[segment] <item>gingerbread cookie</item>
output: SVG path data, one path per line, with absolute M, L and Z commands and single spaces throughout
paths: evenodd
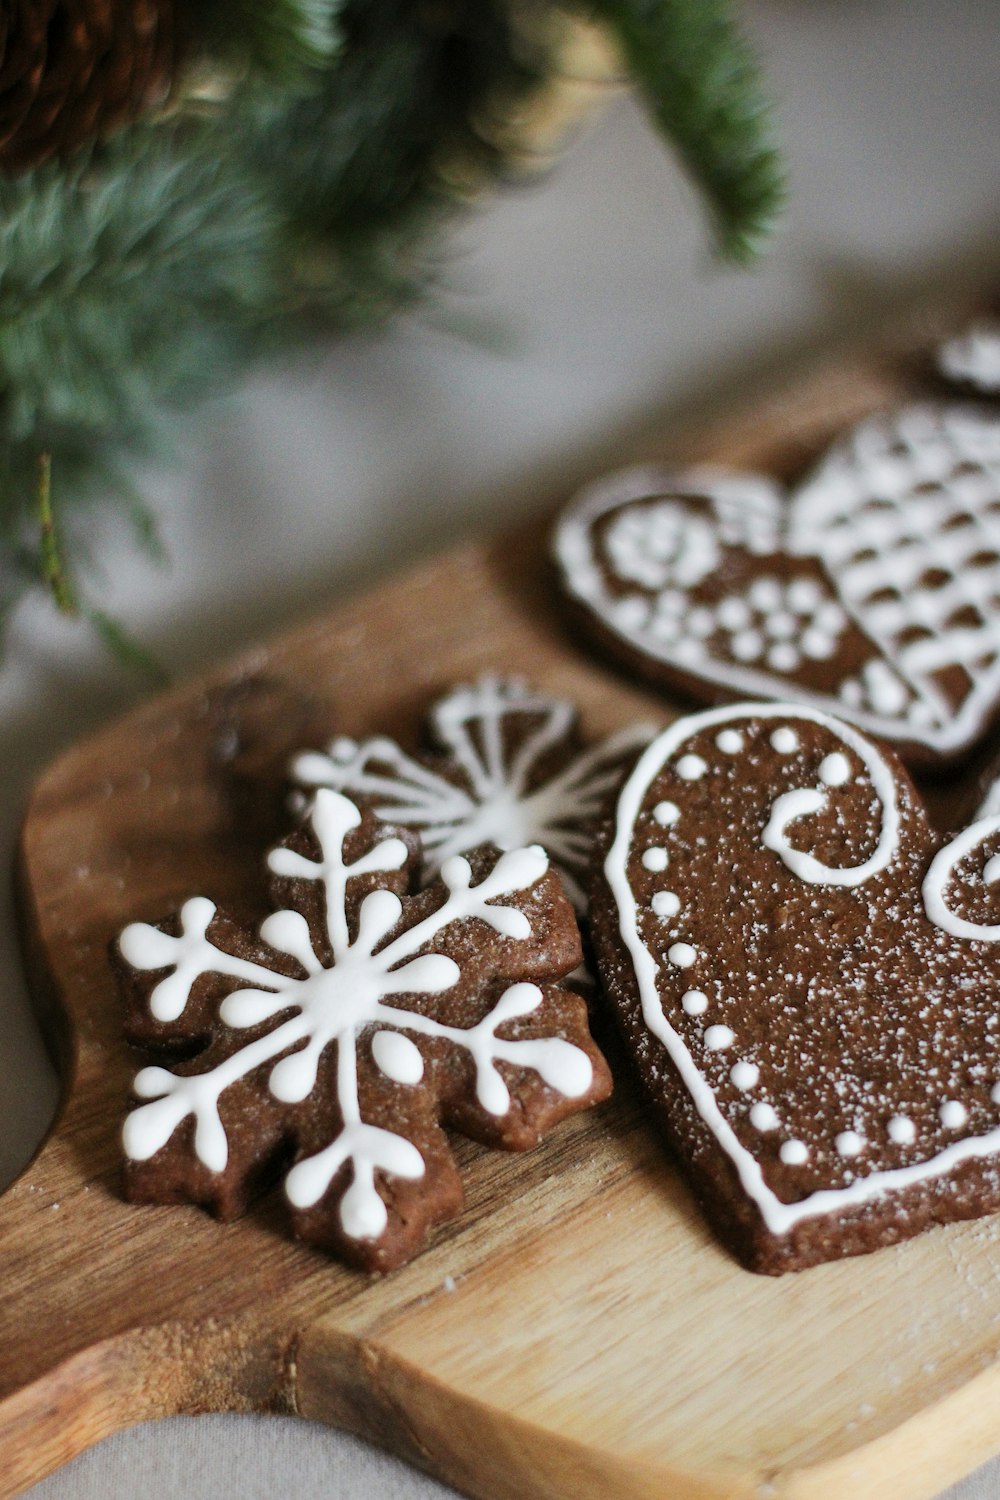
M 413 836 L 384 826 L 336 791 L 319 789 L 308 822 L 268 857 L 276 909 L 254 937 L 230 923 L 202 896 L 186 901 L 176 921 L 163 926 L 133 923 L 120 936 L 119 961 L 128 1000 L 130 1038 L 187 1055 L 179 1067 L 143 1067 L 133 1085 L 140 1101 L 125 1122 L 126 1192 L 136 1202 L 196 1201 L 226 1218 L 240 1211 L 257 1186 L 288 1166 L 285 1188 L 295 1234 L 369 1270 L 392 1270 L 416 1252 L 433 1224 L 458 1212 L 462 1191 L 442 1125 L 495 1147 L 526 1149 L 553 1123 L 604 1098 L 611 1091 L 608 1069 L 589 1036 L 584 1001 L 556 982 L 580 963 L 580 940 L 573 911 L 539 847 L 448 856 L 428 889 L 410 895 L 419 854 Z
M 827 453 L 809 479 L 789 493 L 762 475 L 635 468 L 599 481 L 580 494 L 561 519 L 554 544 L 564 586 L 585 628 L 620 660 L 668 689 L 715 701 L 757 695 L 796 699 L 838 713 L 891 742 L 914 764 L 943 764 L 964 756 L 1000 711 L 1000 420 L 989 409 L 923 403 L 863 422 Z
M 977 822 L 941 846 L 900 763 L 851 727 L 817 710 L 791 705 L 753 704 L 708 711 L 674 723 L 647 748 L 621 791 L 592 908 L 593 935 L 601 973 L 647 1092 L 680 1165 L 720 1237 L 754 1270 L 778 1273 L 891 1244 L 928 1226 L 1000 1209 L 1000 816 Z
M 412 756 L 387 737 L 374 737 L 359 742 L 344 736 L 334 740 L 325 754 L 308 752 L 294 758 L 292 781 L 307 794 L 322 786 L 335 788 L 371 807 L 380 818 L 419 831 L 425 853 L 425 878 L 431 878 L 449 856 L 489 843 L 501 849 L 539 842 L 550 855 L 578 912 L 582 912 L 597 821 L 636 753 L 655 733 L 650 725 L 634 725 L 584 749 L 577 710 L 570 702 L 533 690 L 520 679 L 485 676 L 472 685 L 455 688 L 435 703 L 427 719 L 428 754 Z

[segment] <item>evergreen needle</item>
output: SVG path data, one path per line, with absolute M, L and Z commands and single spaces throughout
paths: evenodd
M 43 453 L 38 456 L 37 502 L 40 530 L 42 575 L 54 598 L 57 608 L 66 615 L 75 615 L 77 611 L 76 601 L 62 562 L 52 506 L 51 479 L 52 462 L 50 453 Z

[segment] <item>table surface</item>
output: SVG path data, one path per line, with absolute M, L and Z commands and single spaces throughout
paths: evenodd
M 610 461 L 637 424 L 669 421 L 736 392 L 743 398 L 801 350 L 863 331 L 889 306 L 923 287 L 953 289 L 1000 268 L 995 212 L 1000 190 L 1000 21 L 994 0 L 885 0 L 872 4 L 760 2 L 743 8 L 766 63 L 792 171 L 792 201 L 784 233 L 763 268 L 751 275 L 720 269 L 709 256 L 692 192 L 628 98 L 617 99 L 585 128 L 558 167 L 537 184 L 491 201 L 459 224 L 441 260 L 438 302 L 378 337 L 329 344 L 265 374 L 191 439 L 183 469 L 143 476 L 173 563 L 156 571 L 109 520 L 101 534 L 101 602 L 146 641 L 174 675 L 186 676 L 464 533 L 527 515 L 547 490 Z M 212 1496 L 425 1500 L 453 1493 L 350 1437 L 287 1418 L 177 1418 L 116 1435 L 32 1489 L 33 1500 Z M 34 599 L 16 614 L 0 683 L 0 741 L 5 769 L 0 832 L 10 852 L 27 788 L 41 767 L 65 746 L 134 702 L 142 690 L 86 636 Z M 26 1002 L 12 911 L 4 909 L 0 930 L 6 976 L 0 1074 L 0 1184 L 25 1165 L 52 1115 L 57 1089 Z M 948 1492 L 951 1500 L 1000 1497 L 1000 1458 Z

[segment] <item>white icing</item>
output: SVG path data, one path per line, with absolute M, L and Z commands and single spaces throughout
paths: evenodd
M 805 1143 L 798 1139 L 791 1139 L 782 1144 L 779 1151 L 780 1160 L 787 1165 L 802 1165 L 808 1160 L 809 1152 Z
M 1000 327 L 995 323 L 985 322 L 971 328 L 965 333 L 948 341 L 939 351 L 938 362 L 941 372 L 950 379 L 972 385 L 976 390 L 991 394 L 1000 393 Z
M 872 654 L 859 679 L 831 686 L 827 694 L 793 681 L 785 685 L 813 706 L 836 706 L 837 695 L 860 725 L 874 734 L 924 745 L 942 755 L 964 747 L 981 729 L 1000 693 L 1000 445 L 1000 420 L 975 406 L 928 403 L 906 406 L 857 425 L 823 457 L 809 480 L 789 496 L 787 535 L 781 535 L 782 491 L 761 476 L 629 470 L 585 490 L 561 519 L 555 546 L 567 590 L 628 644 L 656 661 L 680 666 L 740 697 L 759 697 L 777 690 L 772 672 L 792 671 L 787 653 L 767 659 L 764 633 L 771 606 L 759 614 L 747 599 L 727 597 L 715 605 L 716 624 L 734 636 L 725 652 L 713 636 L 694 635 L 685 628 L 691 597 L 673 601 L 673 633 L 662 641 L 641 625 L 625 627 L 612 619 L 617 588 L 597 538 L 599 523 L 612 511 L 651 494 L 674 508 L 679 523 L 694 512 L 689 497 L 704 496 L 714 512 L 719 541 L 755 552 L 781 551 L 822 569 L 821 577 L 793 579 L 775 594 L 768 577 L 750 585 L 776 598 L 775 614 L 798 613 L 804 628 L 787 643 L 812 660 L 832 658 L 848 625 L 870 641 Z M 942 685 L 942 671 L 953 664 L 965 670 L 971 687 L 956 705 Z M 733 514 L 733 496 L 740 493 L 746 515 L 742 523 Z M 965 613 L 969 624 L 952 623 Z
M 676 942 L 669 947 L 667 956 L 670 962 L 677 967 L 684 968 L 690 967 L 697 961 L 697 951 L 689 944 L 682 942 Z
M 718 543 L 714 526 L 705 518 L 680 511 L 672 501 L 666 501 L 623 510 L 608 529 L 604 544 L 618 576 L 652 590 L 671 584 L 689 587 L 699 582 L 715 569 L 719 559 Z
M 720 732 L 716 737 L 715 741 L 716 745 L 723 753 L 731 755 L 740 753 L 744 747 L 744 737 L 739 731 L 728 729 Z
M 820 781 L 826 786 L 835 788 L 844 785 L 849 781 L 851 773 L 849 761 L 843 753 L 838 751 L 828 754 L 821 763 L 818 772 Z
M 786 642 L 779 642 L 771 647 L 767 652 L 766 659 L 769 666 L 775 670 L 784 673 L 793 671 L 799 664 L 801 658 L 796 648 Z
M 643 852 L 641 863 L 646 869 L 652 872 L 662 872 L 668 867 L 669 856 L 666 849 L 661 847 L 652 847 Z
M 740 631 L 747 626 L 752 618 L 752 611 L 744 599 L 738 596 L 729 596 L 721 601 L 717 608 L 716 615 L 721 626 L 730 631 Z
M 958 1100 L 948 1100 L 943 1103 L 939 1110 L 939 1116 L 942 1126 L 948 1129 L 959 1129 L 967 1122 L 968 1112 L 964 1105 Z
M 835 654 L 837 647 L 837 636 L 817 627 L 810 627 L 803 633 L 801 641 L 801 648 L 803 655 L 813 660 L 827 660 Z
M 898 834 L 898 814 L 894 784 L 883 759 L 855 731 L 817 710 L 766 702 L 712 710 L 672 724 L 646 748 L 619 794 L 614 838 L 603 869 L 617 908 L 621 938 L 633 965 L 644 1024 L 664 1047 L 702 1120 L 733 1164 L 745 1193 L 756 1205 L 771 1234 L 783 1235 L 807 1218 L 839 1213 L 873 1198 L 949 1172 L 963 1160 L 989 1156 L 1000 1151 L 1000 1127 L 980 1136 L 957 1140 L 931 1157 L 897 1169 L 871 1172 L 842 1187 L 818 1190 L 795 1202 L 784 1203 L 766 1183 L 760 1161 L 740 1141 L 688 1046 L 666 1017 L 657 984 L 661 960 L 644 943 L 640 929 L 640 913 L 628 879 L 629 859 L 636 828 L 653 782 L 684 746 L 706 732 L 759 720 L 796 718 L 824 726 L 860 758 L 882 805 L 882 826 L 876 851 L 864 865 L 845 872 L 823 872 L 824 881 L 832 874 L 847 877 L 834 883 L 854 884 L 890 862 Z M 762 1133 L 778 1127 L 778 1116 L 771 1104 L 758 1100 L 749 1111 L 749 1124 Z M 786 1150 L 794 1144 L 787 1140 L 782 1147 L 782 1159 L 787 1161 Z M 688 999 L 689 991 L 680 1002 L 689 1015 Z M 825 792 L 814 791 L 813 798 L 825 797 Z
M 759 1080 L 759 1069 L 757 1065 L 741 1059 L 730 1069 L 730 1078 L 735 1087 L 745 1092 L 755 1087 Z
M 707 1049 L 711 1051 L 725 1050 L 730 1047 L 735 1039 L 734 1033 L 728 1026 L 721 1024 L 715 1024 L 707 1028 L 704 1034 L 704 1042 Z
M 669 919 L 675 916 L 680 910 L 680 900 L 676 893 L 669 891 L 659 891 L 654 894 L 651 900 L 651 907 L 655 915 L 663 919 Z
M 791 754 L 799 748 L 799 738 L 795 731 L 788 726 L 781 726 L 773 731 L 770 736 L 770 744 L 779 754 Z
M 887 1132 L 892 1143 L 901 1145 L 910 1144 L 916 1139 L 916 1129 L 913 1122 L 907 1115 L 895 1115 L 888 1123 Z
M 993 855 L 986 863 L 983 870 L 983 880 L 985 884 L 993 884 L 1000 880 L 1000 855 Z
M 678 776 L 685 781 L 699 780 L 707 772 L 707 764 L 701 756 L 689 754 L 681 757 L 677 764 L 676 769 Z
M 791 640 L 797 634 L 798 622 L 797 617 L 788 610 L 776 608 L 774 613 L 768 616 L 764 623 L 765 632 L 772 640 L 783 641 Z
M 702 1014 L 707 1010 L 708 1004 L 707 996 L 703 992 L 696 990 L 689 990 L 681 997 L 681 1003 L 685 1013 L 691 1016 L 697 1016 Z
M 956 937 L 993 942 L 1000 940 L 1000 924 L 979 924 L 957 916 L 948 908 L 945 893 L 955 868 L 965 855 L 1000 830 L 1000 814 L 976 821 L 959 833 L 936 854 L 923 881 L 922 896 L 927 915 L 934 924 Z M 997 877 L 987 877 L 986 872 L 993 863 L 992 858 L 984 869 L 983 878 L 988 883 Z
M 657 803 L 653 810 L 654 820 L 661 826 L 672 826 L 677 820 L 680 815 L 680 810 L 674 801 L 664 800 Z
M 740 662 L 747 663 L 758 660 L 763 654 L 765 647 L 765 641 L 761 633 L 755 630 L 746 629 L 738 632 L 733 638 L 731 644 L 732 653 Z
M 797 788 L 779 796 L 772 807 L 770 818 L 762 834 L 763 845 L 776 852 L 790 870 L 807 883 L 850 887 L 859 886 L 888 866 L 898 849 L 899 837 L 899 812 L 894 775 L 889 766 L 875 748 L 848 725 L 805 710 L 785 710 L 825 725 L 862 759 L 880 804 L 881 824 L 877 845 L 870 857 L 857 866 L 840 868 L 826 866 L 812 855 L 792 846 L 785 831 L 792 822 L 824 810 L 827 804 L 827 792 L 822 788 Z M 771 737 L 772 744 L 781 731 L 777 729 Z M 827 764 L 832 757 L 825 757 L 820 769 Z
M 990 1095 L 992 1102 L 996 1103 L 1000 1103 L 1000 1082 L 996 1082 L 992 1087 Z
M 419 830 L 425 855 L 424 878 L 431 879 L 448 857 L 490 842 L 502 850 L 539 843 L 547 850 L 578 911 L 586 910 L 585 888 L 595 824 L 621 775 L 623 757 L 648 742 L 653 730 L 647 725 L 633 725 L 588 748 L 539 785 L 528 790 L 539 760 L 567 741 L 577 717 L 572 703 L 530 690 L 521 680 L 484 677 L 473 685 L 453 690 L 436 704 L 431 717 L 435 738 L 463 775 L 464 787 L 405 753 L 394 741 L 381 736 L 357 742 L 340 737 L 325 755 L 310 751 L 294 758 L 291 778 L 309 792 L 324 786 L 369 801 L 379 819 Z M 505 737 L 505 723 L 514 716 L 534 724 L 512 753 Z
M 398 1032 L 380 1031 L 372 1038 L 372 1054 L 379 1069 L 390 1079 L 403 1085 L 417 1085 L 424 1075 L 424 1062 L 420 1051 L 410 1039 Z
M 124 959 L 140 971 L 174 966 L 152 993 L 173 1019 L 182 1014 L 196 979 L 203 974 L 225 975 L 246 982 L 220 1005 L 220 1018 L 233 1029 L 256 1028 L 291 1011 L 292 1015 L 203 1073 L 182 1075 L 157 1067 L 140 1071 L 135 1092 L 146 1101 L 130 1113 L 124 1127 L 125 1152 L 133 1160 L 147 1160 L 163 1147 L 184 1119 L 194 1120 L 194 1155 L 213 1173 L 225 1170 L 228 1148 L 219 1099 L 232 1084 L 269 1065 L 268 1087 L 275 1098 L 291 1104 L 306 1100 L 315 1087 L 320 1059 L 329 1044 L 336 1043 L 336 1086 L 341 1129 L 326 1148 L 294 1164 L 285 1181 L 292 1204 L 305 1209 L 320 1200 L 343 1165 L 350 1164 L 352 1179 L 339 1207 L 342 1227 L 352 1238 L 377 1238 L 387 1226 L 387 1213 L 376 1183 L 377 1172 L 415 1181 L 425 1173 L 422 1155 L 408 1139 L 363 1120 L 358 1090 L 357 1047 L 360 1034 L 374 1030 L 371 1046 L 377 1066 L 393 1081 L 414 1085 L 424 1073 L 421 1053 L 406 1032 L 450 1043 L 466 1051 L 474 1065 L 476 1098 L 486 1111 L 502 1116 L 511 1100 L 497 1062 L 533 1070 L 552 1088 L 573 1098 L 589 1088 L 593 1071 L 587 1054 L 558 1036 L 509 1041 L 496 1035 L 502 1024 L 535 1010 L 543 998 L 536 984 L 511 984 L 484 1018 L 470 1028 L 457 1028 L 406 1005 L 406 995 L 434 996 L 451 990 L 461 976 L 459 964 L 445 953 L 421 952 L 459 923 L 483 922 L 508 941 L 523 941 L 532 931 L 526 914 L 502 899 L 523 896 L 545 875 L 549 859 L 537 845 L 502 853 L 489 873 L 474 886 L 469 861 L 455 854 L 440 867 L 446 901 L 415 925 L 391 936 L 404 910 L 399 897 L 387 888 L 372 889 L 361 904 L 354 937 L 348 928 L 347 884 L 360 876 L 403 869 L 409 854 L 400 839 L 384 838 L 348 865 L 344 855 L 345 840 L 361 821 L 359 809 L 343 795 L 321 787 L 310 815 L 320 855 L 315 860 L 280 846 L 267 859 L 272 873 L 296 881 L 319 882 L 325 897 L 325 928 L 333 963 L 327 964 L 314 947 L 307 923 L 298 911 L 275 912 L 262 926 L 264 941 L 302 966 L 303 979 L 238 959 L 213 944 L 206 934 L 215 908 L 200 899 L 185 904 L 178 938 L 139 923 L 126 929 L 119 943 Z
M 864 1148 L 865 1144 L 864 1138 L 856 1131 L 851 1128 L 840 1133 L 835 1137 L 834 1144 L 836 1151 L 843 1157 L 852 1158 L 860 1154 Z

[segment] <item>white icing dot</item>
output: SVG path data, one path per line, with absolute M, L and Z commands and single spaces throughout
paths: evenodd
M 822 593 L 817 582 L 810 578 L 801 578 L 793 581 L 790 585 L 787 592 L 788 603 L 795 609 L 804 612 L 813 610 L 820 601 Z
M 668 958 L 671 963 L 680 968 L 687 968 L 693 965 L 697 958 L 697 952 L 690 944 L 679 942 L 671 945 L 668 951 Z
M 896 1144 L 903 1145 L 912 1143 L 916 1135 L 916 1131 L 913 1121 L 906 1115 L 896 1115 L 889 1120 L 887 1129 L 890 1140 Z
M 731 645 L 732 654 L 739 660 L 745 662 L 756 660 L 760 657 L 764 650 L 765 644 L 763 637 L 759 632 L 751 630 L 743 630 L 734 636 Z
M 688 629 L 697 639 L 704 639 L 711 635 L 715 628 L 715 618 L 713 612 L 704 607 L 697 607 L 690 612 L 687 622 Z
M 779 1154 L 781 1161 L 787 1165 L 802 1165 L 808 1158 L 809 1152 L 805 1143 L 797 1139 L 792 1139 L 784 1142 L 780 1148 Z
M 768 649 L 767 658 L 768 665 L 777 671 L 786 672 L 792 671 L 799 665 L 800 659 L 799 653 L 796 647 L 787 642 L 779 642 Z
M 704 1034 L 704 1041 L 707 1048 L 712 1051 L 724 1050 L 730 1046 L 735 1039 L 735 1034 L 727 1025 L 717 1024 L 708 1027 Z
M 987 862 L 983 871 L 983 879 L 986 884 L 992 884 L 1000 880 L 1000 854 L 991 857 Z
M 674 802 L 667 800 L 658 802 L 653 810 L 654 820 L 661 826 L 672 826 L 678 819 L 680 815 L 680 809 Z
M 717 608 L 717 617 L 721 625 L 728 630 L 739 630 L 749 622 L 751 613 L 749 607 L 743 599 L 735 596 L 731 596 L 723 600 Z
M 765 623 L 766 634 L 773 640 L 780 641 L 789 641 L 795 636 L 798 622 L 795 615 L 786 610 L 779 610 L 768 617 Z
M 671 918 L 677 914 L 680 908 L 680 900 L 676 893 L 669 891 L 659 891 L 654 894 L 651 900 L 651 908 L 656 916 L 665 919 Z
M 799 748 L 799 738 L 795 731 L 787 726 L 781 726 L 770 735 L 770 742 L 775 751 L 782 754 L 790 754 Z
M 667 850 L 661 847 L 652 847 L 643 852 L 641 862 L 648 871 L 661 872 L 667 868 L 669 858 Z
M 842 681 L 838 689 L 838 695 L 843 702 L 854 708 L 860 707 L 863 701 L 864 695 L 860 682 L 855 678 L 849 678 Z
M 825 757 L 819 767 L 819 778 L 826 786 L 835 787 L 843 785 L 850 779 L 850 764 L 846 756 L 841 752 L 833 752 Z
M 751 1109 L 749 1117 L 753 1127 L 762 1132 L 768 1132 L 778 1127 L 779 1121 L 777 1113 L 771 1104 L 764 1102 L 757 1102 Z
M 746 1061 L 739 1061 L 730 1070 L 730 1078 L 735 1087 L 744 1091 L 754 1088 L 759 1080 L 759 1069 L 757 1065 Z
M 691 1016 L 697 1016 L 704 1013 L 708 1005 L 708 998 L 703 992 L 696 990 L 689 990 L 682 996 L 681 1003 L 685 1013 Z
M 749 597 L 752 604 L 759 610 L 763 612 L 777 609 L 781 601 L 781 588 L 777 581 L 770 577 L 762 577 L 755 580 L 751 585 L 749 591 Z
M 942 1125 L 949 1129 L 957 1129 L 964 1125 L 967 1119 L 967 1111 L 964 1105 L 956 1100 L 948 1100 L 939 1108 L 939 1115 Z
M 347 761 L 351 759 L 357 749 L 357 742 L 352 738 L 345 736 L 337 736 L 329 746 L 330 757 L 338 761 Z
M 688 754 L 681 757 L 676 766 L 677 774 L 686 781 L 700 780 L 707 770 L 707 764 L 701 757 L 693 754 Z
M 841 607 L 835 601 L 829 600 L 821 605 L 816 614 L 816 622 L 818 627 L 828 632 L 839 634 L 846 622 L 846 617 Z
M 849 1129 L 838 1134 L 835 1138 L 834 1144 L 837 1151 L 842 1157 L 853 1157 L 859 1155 L 865 1144 L 863 1137 L 858 1132 Z
M 647 624 L 650 613 L 650 602 L 639 595 L 623 596 L 615 602 L 611 610 L 614 620 L 624 631 L 639 631 Z
M 817 626 L 811 626 L 803 634 L 801 640 L 801 648 L 804 654 L 814 660 L 825 660 L 830 658 L 836 650 L 836 638 Z
M 742 751 L 744 744 L 744 737 L 739 731 L 732 729 L 724 729 L 716 736 L 715 745 L 725 754 L 736 754 Z

